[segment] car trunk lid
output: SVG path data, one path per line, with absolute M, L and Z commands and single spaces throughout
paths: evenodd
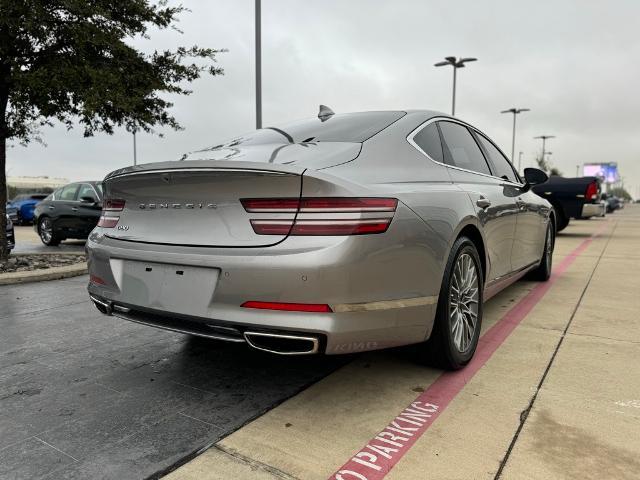
M 257 235 L 252 228 L 249 215 L 242 206 L 240 199 L 249 197 L 300 198 L 302 168 L 280 165 L 276 168 L 253 162 L 169 162 L 115 172 L 105 179 L 105 198 L 124 200 L 123 210 L 113 214 L 118 217 L 117 224 L 105 231 L 109 237 L 136 242 L 190 246 L 240 247 L 256 247 L 273 245 L 283 240 L 287 235 Z M 295 218 L 296 211 L 276 214 L 285 221 Z

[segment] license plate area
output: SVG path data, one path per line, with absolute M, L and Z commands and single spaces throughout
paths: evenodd
M 150 262 L 133 261 L 125 260 L 122 265 L 122 274 L 120 286 L 121 292 L 121 300 L 126 303 L 171 312 L 197 316 L 205 316 L 214 294 L 220 271 L 219 269 Z

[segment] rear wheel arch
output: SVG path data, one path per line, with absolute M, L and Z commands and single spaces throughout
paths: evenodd
M 468 224 L 463 227 L 455 238 L 454 242 L 460 237 L 464 236 L 470 239 L 476 248 L 480 259 L 483 272 L 483 276 L 486 282 L 487 276 L 487 262 L 486 251 L 484 243 L 484 240 L 480 231 L 474 224 Z

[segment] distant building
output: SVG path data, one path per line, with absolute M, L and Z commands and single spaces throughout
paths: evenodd
M 69 183 L 68 179 L 62 178 L 57 178 L 45 176 L 18 176 L 14 177 L 7 177 L 7 187 L 16 189 L 18 191 L 33 191 L 54 190 Z

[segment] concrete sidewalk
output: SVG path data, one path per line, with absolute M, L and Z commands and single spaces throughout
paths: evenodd
M 640 265 L 640 206 L 630 206 L 610 217 L 572 223 L 558 238 L 554 264 L 571 255 L 571 263 L 477 373 L 464 380 L 466 384 L 385 478 L 486 479 L 638 478 L 640 466 L 640 371 L 636 365 L 640 352 L 640 326 L 636 316 L 640 303 L 640 281 L 635 273 Z M 442 374 L 439 370 L 419 367 L 398 352 L 375 352 L 363 356 L 222 440 L 199 457 L 168 475 L 168 479 L 287 478 L 310 479 L 341 478 L 333 474 Z M 486 304 L 483 333 L 501 321 L 510 310 L 535 288 L 537 283 L 521 281 Z M 386 475 L 375 472 L 375 477 L 342 475 L 343 480 L 381 478 Z

